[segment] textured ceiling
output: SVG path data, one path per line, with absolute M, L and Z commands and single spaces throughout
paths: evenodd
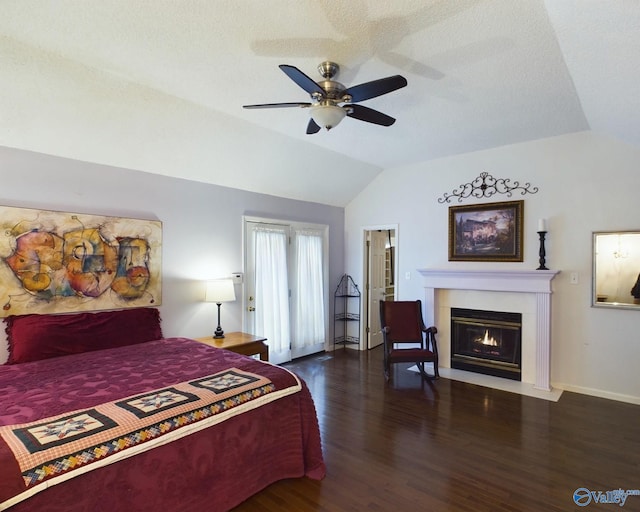
M 373 0 L 181 0 L 0 0 L 0 72 L 4 89 L 0 103 L 0 145 L 19 148 L 334 205 L 344 205 L 383 169 L 483 149 L 589 129 L 640 146 L 640 3 L 636 0 L 396 0 L 384 3 Z M 244 110 L 242 104 L 308 101 L 310 97 L 277 68 L 278 64 L 292 64 L 316 80 L 318 63 L 332 59 L 342 67 L 337 80 L 348 86 L 399 73 L 408 79 L 408 87 L 362 103 L 398 119 L 388 129 L 348 118 L 332 131 L 305 135 L 308 111 L 301 109 Z

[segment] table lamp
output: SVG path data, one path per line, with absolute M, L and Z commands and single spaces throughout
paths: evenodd
M 233 282 L 231 279 L 222 279 L 218 280 L 208 281 L 206 286 L 205 299 L 206 302 L 214 302 L 217 304 L 218 312 L 218 318 L 217 327 L 212 338 L 224 338 L 224 332 L 221 327 L 220 318 L 220 307 L 222 302 L 230 302 L 236 300 Z

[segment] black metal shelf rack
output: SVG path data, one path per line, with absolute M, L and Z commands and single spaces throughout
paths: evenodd
M 337 345 L 359 345 L 360 341 L 360 309 L 361 293 L 349 274 L 344 274 L 339 283 L 334 294 L 334 350 Z

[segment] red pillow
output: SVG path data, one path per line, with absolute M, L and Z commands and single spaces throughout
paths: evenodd
M 138 308 L 132 309 L 94 313 L 84 313 L 64 315 L 43 315 L 35 314 L 5 317 L 7 337 L 9 345 L 9 356 L 7 364 L 14 364 L 71 354 L 135 344 L 162 338 L 159 311 L 153 308 Z

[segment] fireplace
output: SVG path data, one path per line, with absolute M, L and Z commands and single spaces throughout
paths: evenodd
M 521 382 L 532 384 L 534 389 L 551 392 L 550 376 L 551 358 L 551 329 L 552 281 L 559 272 L 551 270 L 489 270 L 455 269 L 417 269 L 424 278 L 425 292 L 425 321 L 427 325 L 443 326 L 441 333 L 446 335 L 444 324 L 450 325 L 451 307 L 462 307 L 480 309 L 505 310 L 505 300 L 510 304 L 518 303 L 518 310 L 523 313 Z M 440 350 L 442 369 L 446 369 L 445 365 L 450 364 L 450 343 L 446 343 Z
M 451 308 L 451 367 L 459 369 L 521 381 L 521 337 L 522 317 L 520 313 L 478 310 L 474 309 Z

